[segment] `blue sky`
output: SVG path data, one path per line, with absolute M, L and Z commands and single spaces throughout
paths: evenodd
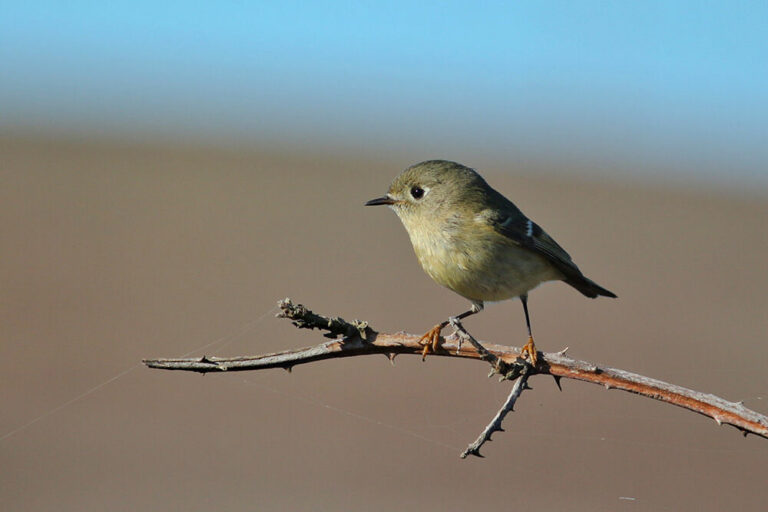
M 645 1 L 585 2 L 27 2 L 15 1 L 0 4 L 0 128 L 25 128 L 211 137 L 258 143 L 301 142 L 374 151 L 401 150 L 465 160 L 480 153 L 501 159 L 545 159 L 606 167 L 626 167 L 720 179 L 732 175 L 768 186 L 768 2 Z

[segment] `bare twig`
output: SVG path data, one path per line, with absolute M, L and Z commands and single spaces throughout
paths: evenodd
M 459 319 L 455 317 L 450 317 L 450 323 L 455 329 L 454 335 L 457 339 L 457 353 L 460 353 L 464 341 L 468 341 L 474 348 L 477 352 L 480 359 L 490 363 L 493 369 L 492 374 L 497 373 L 505 376 L 510 370 L 509 366 L 497 356 L 490 352 L 467 331 Z M 525 362 L 521 360 L 523 366 Z
M 475 441 L 469 445 L 461 455 L 461 458 L 465 458 L 469 455 L 473 455 L 479 457 L 483 457 L 479 451 L 483 444 L 491 440 L 491 435 L 498 431 L 503 432 L 502 424 L 505 417 L 509 412 L 513 411 L 514 405 L 518 398 L 527 387 L 527 383 L 530 367 L 526 365 L 521 371 L 519 376 L 515 382 L 506 401 L 491 421 L 485 428 Z
M 482 343 L 492 359 L 471 344 L 460 344 L 457 336 L 453 335 L 446 338 L 435 355 L 439 356 L 486 360 L 494 366 L 494 372 L 499 372 L 509 379 L 517 378 L 522 372 L 527 375 L 520 386 L 524 386 L 528 376 L 547 373 L 558 381 L 562 378 L 579 380 L 603 386 L 607 389 L 620 389 L 672 404 L 712 418 L 719 424 L 732 425 L 746 435 L 751 433 L 768 439 L 768 417 L 747 408 L 740 402 L 731 402 L 717 396 L 685 388 L 623 370 L 605 367 L 567 357 L 564 351 L 556 353 L 539 353 L 537 367 L 524 371 L 526 366 L 519 363 L 521 348 Z M 321 329 L 338 338 L 315 346 L 262 355 L 227 358 L 213 357 L 174 359 L 148 359 L 143 362 L 151 368 L 200 372 L 240 371 L 279 368 L 290 370 L 293 366 L 321 360 L 383 353 L 392 359 L 398 354 L 421 354 L 423 347 L 419 342 L 420 336 L 404 333 L 377 333 L 364 322 L 347 322 L 338 317 L 330 318 L 319 315 L 287 299 L 280 302 L 281 312 L 278 316 L 289 318 L 300 328 Z M 501 408 L 499 424 L 505 413 Z

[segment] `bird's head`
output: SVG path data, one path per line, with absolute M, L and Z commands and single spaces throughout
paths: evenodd
M 406 169 L 394 179 L 386 196 L 367 201 L 366 205 L 388 205 L 396 212 L 408 229 L 411 223 L 431 223 L 450 215 L 473 210 L 475 205 L 482 201 L 490 188 L 480 175 L 470 168 L 458 163 L 444 160 L 430 160 L 413 165 Z

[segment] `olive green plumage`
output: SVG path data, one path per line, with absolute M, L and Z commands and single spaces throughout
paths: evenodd
M 584 276 L 566 251 L 535 223 L 531 221 L 510 201 L 494 189 L 475 171 L 456 162 L 432 160 L 411 166 L 396 177 L 389 189 L 387 196 L 370 201 L 368 205 L 387 204 L 397 213 L 407 231 L 421 266 L 433 280 L 476 303 L 503 300 L 524 295 L 544 281 L 563 280 L 588 297 L 617 296 Z

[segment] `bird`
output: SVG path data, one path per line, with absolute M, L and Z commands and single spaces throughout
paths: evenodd
M 606 297 L 617 298 L 615 294 L 586 277 L 563 248 L 536 223 L 524 215 L 520 209 L 502 194 L 494 189 L 474 169 L 453 161 L 443 160 L 428 160 L 408 167 L 393 180 L 386 195 L 366 202 L 366 206 L 387 205 L 397 214 L 408 234 L 419 263 L 428 276 L 436 282 L 470 301 L 472 308 L 436 325 L 422 336 L 419 342 L 423 346 L 422 359 L 438 350 L 442 329 L 484 309 L 484 303 L 517 298 L 521 299 L 529 338 L 519 357 L 535 368 L 538 362 L 528 308 L 528 293 L 546 281 L 563 281 L 588 298 Z

